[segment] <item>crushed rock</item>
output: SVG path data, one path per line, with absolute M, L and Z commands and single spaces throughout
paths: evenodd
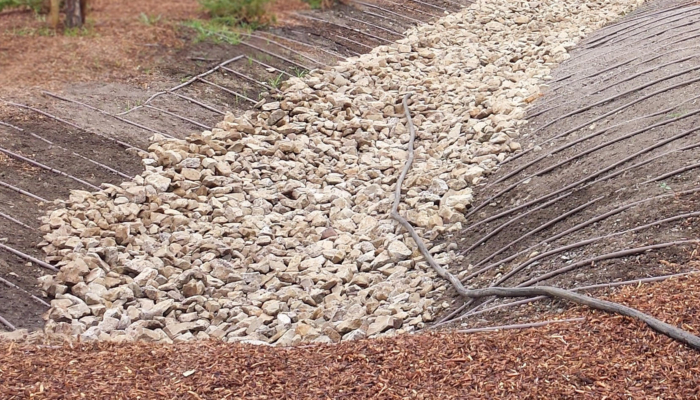
M 417 331 L 449 304 L 439 301 L 447 287 L 428 266 L 407 234 L 389 216 L 395 182 L 406 160 L 408 135 L 401 99 L 404 93 L 413 92 L 410 109 L 417 131 L 415 164 L 406 179 L 400 210 L 429 246 L 439 234 L 458 230 L 473 199 L 472 187 L 487 177 L 509 154 L 520 149 L 518 128 L 526 124 L 524 106 L 538 96 L 553 67 L 570 57 L 567 51 L 585 35 L 637 7 L 637 0 L 602 0 L 518 2 L 499 0 L 481 0 L 460 12 L 408 31 L 406 38 L 331 68 L 287 81 L 280 99 L 237 118 L 230 114 L 214 128 L 180 141 L 156 136 L 144 159 L 145 173 L 119 186 L 107 185 L 98 193 L 75 191 L 43 220 L 44 242 L 40 243 L 49 260 L 61 268 L 59 274 L 40 278 L 42 289 L 54 299 L 47 314 L 46 332 L 78 336 L 84 340 L 138 340 L 173 342 L 210 338 L 282 345 L 310 342 L 327 343 Z M 458 258 L 450 247 L 434 251 L 435 259 L 446 265 Z

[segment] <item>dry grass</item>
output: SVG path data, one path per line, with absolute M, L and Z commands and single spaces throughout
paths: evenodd
M 0 14 L 0 68 L 3 72 L 0 76 L 1 95 L 27 89 L 40 84 L 44 87 L 54 87 L 66 82 L 83 82 L 99 80 L 109 81 L 135 79 L 140 77 L 156 64 L 157 58 L 163 54 L 164 50 L 180 44 L 174 25 L 181 21 L 199 16 L 200 11 L 197 2 L 192 0 L 176 0 L 164 2 L 153 0 L 135 2 L 124 0 L 95 0 L 88 18 L 89 26 L 85 31 L 68 35 L 56 34 L 31 12 L 13 12 Z M 159 22 L 150 25 L 143 22 L 141 13 L 154 17 L 161 15 Z

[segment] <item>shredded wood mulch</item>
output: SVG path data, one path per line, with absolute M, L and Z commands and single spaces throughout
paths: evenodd
M 470 334 L 439 332 L 329 345 L 313 345 L 282 349 L 264 346 L 227 344 L 218 342 L 194 342 L 172 345 L 99 343 L 93 344 L 77 343 L 58 346 L 0 342 L 0 398 L 5 399 L 72 399 L 76 398 L 151 399 L 296 399 L 415 398 L 419 399 L 470 398 L 527 399 L 542 398 L 623 399 L 700 399 L 700 353 L 652 331 L 640 322 L 574 306 L 565 312 L 546 319 L 586 318 L 583 322 L 552 324 L 537 328 Z M 623 288 L 604 297 L 639 309 L 696 333 L 700 330 L 700 273 L 647 286 Z

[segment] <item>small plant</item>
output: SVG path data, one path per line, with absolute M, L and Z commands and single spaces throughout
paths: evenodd
M 309 72 L 308 70 L 302 69 L 295 67 L 293 67 L 293 72 L 297 78 L 302 78 L 308 74 Z
M 240 35 L 237 33 L 230 30 L 228 26 L 222 25 L 214 21 L 207 21 L 205 22 L 197 20 L 193 20 L 185 23 L 184 25 L 196 31 L 197 35 L 195 39 L 198 42 L 208 40 L 218 43 L 224 42 L 232 45 L 236 45 L 240 43 Z
M 671 189 L 671 187 L 665 182 L 661 182 L 659 186 L 662 190 L 666 191 L 670 191 Z
M 269 63 L 269 62 L 273 61 L 273 57 L 267 54 L 256 54 L 256 56 L 255 56 L 258 61 Z
M 335 3 L 335 0 L 302 0 L 304 1 L 313 9 L 327 9 L 332 8 Z
M 668 117 L 671 118 L 678 118 L 684 115 L 686 113 L 684 112 L 677 112 L 669 114 L 668 113 Z
M 268 13 L 267 6 L 273 0 L 199 0 L 200 4 L 209 14 L 212 20 L 224 25 L 233 26 L 249 26 L 254 29 L 266 25 L 275 19 Z
M 127 111 L 128 111 L 135 107 L 141 106 L 142 102 L 141 100 L 138 100 L 132 104 L 131 101 L 127 100 L 126 103 L 124 110 Z
M 277 77 L 268 80 L 268 84 L 272 87 L 276 89 L 279 89 L 280 86 L 282 81 L 283 75 L 281 72 Z
M 55 31 L 45 26 L 37 28 L 31 28 L 25 27 L 21 28 L 17 28 L 7 31 L 10 35 L 15 36 L 45 36 L 43 37 L 55 36 Z
M 144 25 L 151 26 L 158 24 L 162 18 L 162 15 L 154 16 L 150 16 L 142 12 L 141 12 L 139 16 L 139 19 Z
M 67 28 L 64 31 L 64 35 L 68 37 L 86 37 L 94 35 L 88 27 L 84 26 L 83 27 L 79 27 Z
M 320 9 L 322 5 L 322 0 L 305 0 L 306 3 L 308 3 L 311 9 Z

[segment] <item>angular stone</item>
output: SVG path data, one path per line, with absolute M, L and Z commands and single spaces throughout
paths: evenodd
M 461 213 L 465 211 L 467 206 L 471 204 L 473 200 L 472 190 L 468 188 L 463 190 L 459 191 L 450 190 L 444 195 L 442 200 L 439 207 L 454 210 Z
M 379 333 L 391 328 L 398 328 L 402 325 L 402 321 L 398 320 L 391 316 L 387 315 L 381 315 L 376 318 L 375 322 L 369 325 L 367 332 L 367 336 L 372 336 Z
M 198 331 L 205 329 L 205 327 L 198 321 L 193 322 L 178 323 L 167 325 L 163 330 L 172 340 L 177 336 L 185 332 Z
M 278 109 L 272 112 L 267 120 L 267 125 L 271 126 L 275 125 L 279 122 L 286 116 L 286 112 Z
M 110 317 L 104 317 L 102 321 L 98 324 L 98 328 L 103 332 L 109 333 L 113 331 L 114 330 L 116 330 L 120 320 L 116 318 Z
M 160 192 L 166 192 L 170 185 L 171 179 L 161 175 L 157 173 L 152 173 L 146 177 L 144 181 L 147 185 L 151 185 L 155 189 Z
M 91 312 L 90 308 L 83 302 L 81 301 L 67 308 L 68 313 L 70 314 L 73 319 L 78 319 L 82 317 L 91 313 Z
M 274 101 L 276 102 L 270 102 L 263 105 L 262 108 L 263 111 L 268 111 L 277 110 L 279 109 L 281 104 L 279 101 Z
M 530 18 L 528 16 L 524 15 L 520 15 L 515 17 L 514 22 L 519 25 L 527 24 L 530 22 Z
M 318 256 L 318 257 L 307 259 L 301 262 L 299 266 L 299 271 L 305 271 L 310 269 L 312 271 L 317 271 L 321 269 L 326 260 L 324 256 Z
M 191 280 L 183 286 L 182 290 L 182 294 L 187 298 L 204 294 L 205 287 L 202 281 L 196 280 Z
M 359 340 L 363 339 L 367 337 L 366 333 L 360 329 L 349 332 L 342 337 L 342 341 L 348 341 Z
M 199 170 L 187 168 L 183 168 L 181 171 L 181 174 L 185 179 L 193 181 L 199 181 L 201 177 L 201 173 Z
M 358 318 L 354 319 L 352 319 L 343 321 L 339 323 L 336 327 L 336 329 L 339 333 L 344 335 L 345 334 L 351 331 L 358 329 L 362 326 L 362 320 Z
M 391 241 L 386 250 L 392 262 L 394 263 L 408 259 L 412 254 L 412 250 L 407 247 L 402 241 L 398 240 Z
M 271 316 L 275 316 L 281 311 L 282 305 L 279 301 L 275 300 L 269 300 L 262 305 L 262 309 L 264 313 Z
M 145 286 L 148 281 L 157 277 L 158 272 L 155 268 L 145 267 L 134 279 L 134 283 L 140 286 Z
M 150 319 L 154 317 L 158 317 L 162 316 L 171 308 L 175 305 L 175 301 L 172 299 L 168 299 L 157 303 L 150 308 L 144 310 L 144 319 Z
M 60 282 L 64 282 L 73 285 L 83 281 L 83 276 L 87 275 L 90 271 L 88 265 L 80 258 L 76 259 L 76 260 L 69 263 L 61 267 L 61 268 L 55 278 Z

